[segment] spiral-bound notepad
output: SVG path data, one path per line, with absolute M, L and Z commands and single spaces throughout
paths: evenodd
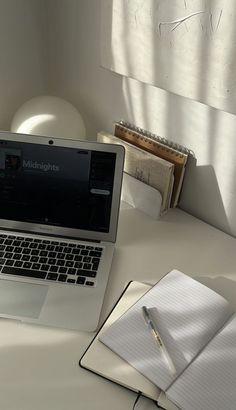
M 181 145 L 173 142 L 135 126 L 127 122 L 121 121 L 115 123 L 115 128 L 114 132 L 115 136 L 138 147 L 174 164 L 174 181 L 173 192 L 171 202 L 171 207 L 175 207 L 178 203 L 183 181 L 189 150 Z

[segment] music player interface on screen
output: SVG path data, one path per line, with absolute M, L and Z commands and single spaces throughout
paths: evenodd
M 93 230 L 108 232 L 109 228 L 116 154 L 112 153 L 83 150 L 53 146 L 48 146 L 17 142 L 5 142 L 0 144 L 0 219 L 5 219 L 50 225 L 56 225 L 87 230 Z

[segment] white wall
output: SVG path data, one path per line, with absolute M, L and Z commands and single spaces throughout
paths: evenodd
M 46 91 L 46 58 L 44 43 L 45 45 L 45 0 L 0 0 L 0 129 L 5 130 L 9 129 L 12 118 L 19 106 L 25 101 L 35 95 L 41 94 Z
M 85 120 L 88 138 L 92 139 L 96 138 L 96 132 L 102 128 L 107 129 L 112 129 L 111 121 L 120 117 L 122 113 L 125 117 L 126 111 L 124 98 L 122 90 L 122 78 L 119 76 L 99 67 L 100 55 L 99 56 L 100 42 L 100 0 L 49 0 L 48 2 L 49 38 L 50 53 L 49 54 L 49 87 L 51 94 L 55 94 L 64 97 L 77 106 Z

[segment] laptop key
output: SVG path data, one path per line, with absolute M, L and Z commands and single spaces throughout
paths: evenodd
M 4 243 L 6 245 L 11 245 L 13 241 L 10 239 L 6 239 Z
M 16 262 L 15 260 L 14 266 L 20 268 L 18 267 L 22 267 L 23 263 L 23 261 L 21 261 L 17 260 Z
M 72 268 L 74 266 L 74 262 L 72 261 L 66 261 L 65 266 Z
M 63 253 L 71 253 L 71 248 L 67 247 L 69 246 L 64 246 L 63 251 Z
M 58 271 L 58 267 L 56 266 L 50 266 L 50 267 L 49 271 L 52 272 L 57 272 Z
M 52 251 L 51 250 L 48 254 L 48 257 L 51 258 L 55 258 L 56 256 L 56 252 Z M 43 256 L 43 255 L 42 254 L 42 256 Z
M 32 255 L 36 256 L 39 255 L 39 250 L 37 249 L 32 249 L 31 254 Z
M 73 260 L 74 256 L 75 255 L 70 254 L 66 254 L 65 257 L 66 260 L 71 261 Z
M 83 257 L 79 255 L 75 255 L 74 260 L 75 261 L 82 261 L 82 259 Z
M 88 263 L 92 262 L 91 261 L 91 257 L 85 256 L 83 258 L 83 262 Z
M 37 263 L 39 259 L 39 257 L 37 256 L 31 256 L 30 259 L 31 262 Z
M 98 270 L 99 262 L 98 260 L 98 262 L 94 262 L 92 265 L 92 270 L 98 271 L 96 270 Z
M 47 278 L 47 280 L 57 280 L 58 275 L 55 273 L 48 273 Z
M 37 248 L 38 244 L 37 246 L 37 243 L 33 242 L 31 242 L 29 246 L 29 248 L 34 249 L 32 248 Z
M 9 266 L 13 266 L 14 262 L 14 260 L 12 259 L 8 259 L 10 260 L 7 260 L 5 265 Z
M 60 274 L 58 278 L 58 281 L 62 282 L 66 282 L 67 277 L 68 276 L 64 274 Z
M 57 264 L 56 263 L 56 259 L 54 258 L 49 258 L 48 260 L 48 264 L 53 265 Z
M 89 253 L 89 251 L 87 250 L 82 249 L 81 251 L 81 255 L 87 256 Z M 93 252 L 95 251 L 90 251 L 90 253 Z
M 102 252 L 98 251 L 90 251 L 89 256 L 97 257 L 101 257 Z
M 94 282 L 90 281 L 86 281 L 85 285 L 90 286 L 94 286 Z
M 6 259 L 11 259 L 13 255 L 13 253 L 7 252 L 6 252 L 4 256 Z
M 27 269 L 30 269 L 32 265 L 32 263 L 28 262 L 24 262 L 23 267 Z
M 57 266 L 64 266 L 65 265 L 65 261 L 61 259 L 58 259 L 57 262 Z
M 84 263 L 83 269 L 84 268 L 86 270 L 91 270 L 92 266 L 92 264 L 88 263 Z
M 29 261 L 30 259 L 30 255 L 23 255 L 22 258 L 23 261 Z
M 41 243 L 38 245 L 38 249 L 43 250 L 46 248 L 46 245 L 42 243 Z
M 85 282 L 85 277 L 80 277 L 80 275 L 77 279 L 76 283 L 79 284 L 83 285 Z
M 81 262 L 75 262 L 74 267 L 80 269 L 83 267 L 83 263 Z
M 36 271 L 27 269 L 11 267 L 4 266 L 2 269 L 2 273 L 5 274 L 10 274 L 18 276 L 32 277 L 40 279 L 45 279 L 46 275 L 46 273 L 40 271 Z
M 72 250 L 72 254 L 77 255 L 81 254 L 80 253 L 80 249 L 75 248 L 75 249 Z
M 31 250 L 28 248 L 23 248 L 22 253 L 25 254 L 30 254 Z
M 42 264 L 40 270 L 44 271 L 48 271 L 50 267 L 50 266 L 46 264 Z
M 67 273 L 68 268 L 64 267 L 60 267 L 59 269 L 59 273 L 63 273 L 63 274 Z
M 40 269 L 40 264 L 38 263 L 33 263 L 32 268 L 33 269 L 38 269 L 36 270 Z
M 47 251 L 54 251 L 55 246 L 53 245 L 47 245 L 46 248 Z
M 65 258 L 65 254 L 63 253 L 58 253 L 57 256 L 58 259 L 64 259 Z
M 85 270 L 81 269 L 77 269 L 77 270 L 76 274 L 80 276 L 95 277 L 96 277 L 97 272 L 93 271 Z
M 56 246 L 55 248 L 55 252 L 61 253 L 63 251 L 63 247 L 61 246 Z
M 14 260 L 20 260 L 21 258 L 21 254 L 17 253 L 15 254 L 14 255 Z M 28 255 L 23 255 L 26 256 Z

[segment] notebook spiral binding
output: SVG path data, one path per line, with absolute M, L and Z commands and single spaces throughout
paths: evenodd
M 126 121 L 122 120 L 118 121 L 114 121 L 115 124 L 119 126 L 123 127 L 130 131 L 132 131 L 138 134 L 143 136 L 143 137 L 160 143 L 163 144 L 172 149 L 174 149 L 184 154 L 192 154 L 192 151 L 190 150 L 186 147 L 182 145 L 167 139 L 165 137 L 161 137 L 142 128 L 134 125 Z

